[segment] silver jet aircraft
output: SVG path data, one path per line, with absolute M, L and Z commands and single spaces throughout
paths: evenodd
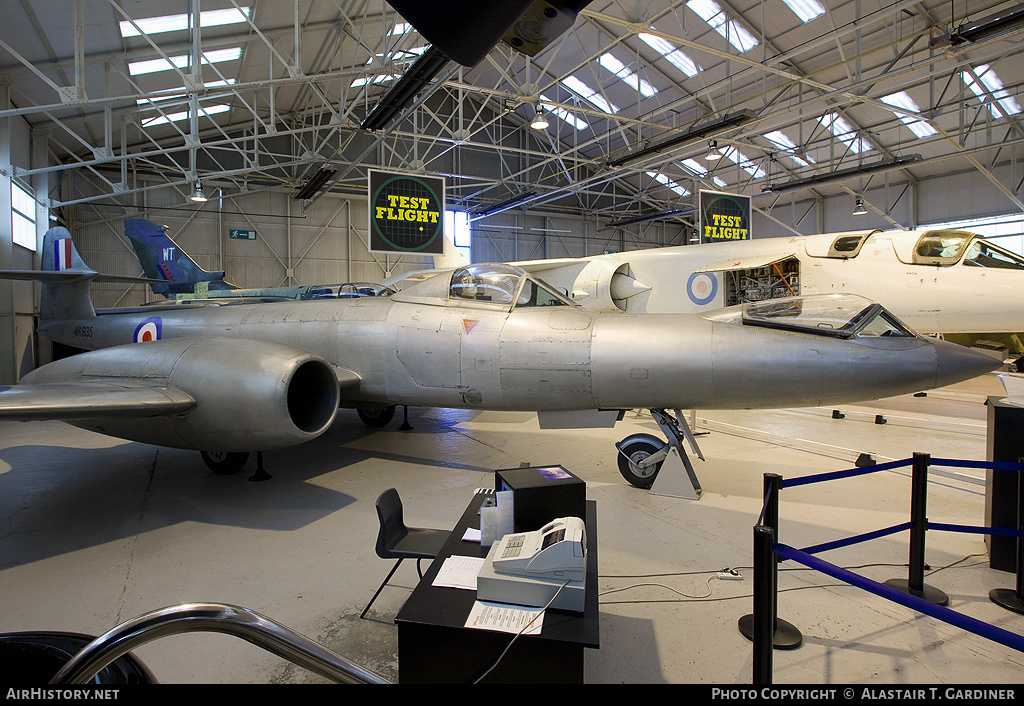
M 251 302 L 244 298 L 157 309 L 146 307 L 97 316 L 89 298 L 89 283 L 96 273 L 85 266 L 62 227 L 47 232 L 43 253 L 43 277 L 39 331 L 50 339 L 89 351 L 39 367 L 14 386 L 0 388 L 0 419 L 60 419 L 107 435 L 159 445 L 199 450 L 213 469 L 237 470 L 251 452 L 292 446 L 315 438 L 331 425 L 340 406 L 393 413 L 394 405 L 539 412 L 542 426 L 608 426 L 627 409 L 651 409 L 669 442 L 642 433 L 618 443 L 620 471 L 631 483 L 648 488 L 666 461 L 684 469 L 699 495 L 699 486 L 681 445 L 689 436 L 681 409 L 776 408 L 850 403 L 944 386 L 994 369 L 999 361 L 964 347 L 919 337 L 881 306 L 851 294 L 788 298 L 723 309 L 708 314 L 618 315 L 589 312 L 519 268 L 503 264 L 471 265 L 418 281 L 390 296 L 302 301 Z
M 983 334 L 1024 332 L 1024 258 L 972 232 L 936 229 L 909 231 L 871 230 L 658 248 L 578 258 L 549 259 L 515 263 L 567 294 L 585 308 L 593 312 L 658 313 L 701 312 L 750 301 L 801 295 L 852 292 L 879 302 L 916 331 L 926 334 Z

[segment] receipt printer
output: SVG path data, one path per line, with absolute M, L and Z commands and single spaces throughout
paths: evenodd
M 507 534 L 492 545 L 477 577 L 477 598 L 482 601 L 490 601 L 537 607 L 548 606 L 582 613 L 585 607 L 586 541 L 584 521 L 576 517 L 566 517 L 554 520 L 536 531 Z

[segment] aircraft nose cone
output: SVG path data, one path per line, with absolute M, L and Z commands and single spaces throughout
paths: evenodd
M 941 387 L 970 379 L 999 368 L 1002 363 L 1000 359 L 982 352 L 944 341 L 935 341 L 937 361 L 937 369 L 936 387 Z

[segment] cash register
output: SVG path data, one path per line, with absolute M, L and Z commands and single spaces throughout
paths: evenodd
M 477 578 L 477 599 L 483 601 L 490 601 L 537 607 L 548 607 L 583 612 L 585 604 L 586 556 L 585 524 L 579 517 L 565 517 L 553 520 L 538 530 L 507 534 L 492 545 Z

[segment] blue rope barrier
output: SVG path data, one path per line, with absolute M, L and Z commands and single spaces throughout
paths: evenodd
M 794 487 L 811 483 L 832 480 L 877 472 L 911 465 L 912 460 L 907 459 L 860 468 L 855 468 L 846 470 L 809 475 L 793 479 L 784 479 L 782 487 Z
M 863 534 L 809 547 L 805 547 L 802 551 L 810 554 L 814 554 L 885 536 L 909 529 L 912 525 L 911 521 L 887 528 L 882 529 Z
M 1016 471 L 1024 470 L 1024 465 L 1018 462 L 975 461 L 952 459 L 943 459 L 931 458 L 930 465 L 937 465 L 953 467 L 988 468 L 995 470 Z
M 782 544 L 775 544 L 775 552 L 784 558 L 798 562 L 834 578 L 950 624 L 1024 653 L 1024 636 L 996 627 L 923 599 L 871 580 Z
M 932 530 L 947 531 L 965 533 L 988 534 L 997 536 L 1012 537 L 1019 537 L 1024 536 L 1019 529 L 1006 527 L 980 527 L 928 522 L 927 529 Z

